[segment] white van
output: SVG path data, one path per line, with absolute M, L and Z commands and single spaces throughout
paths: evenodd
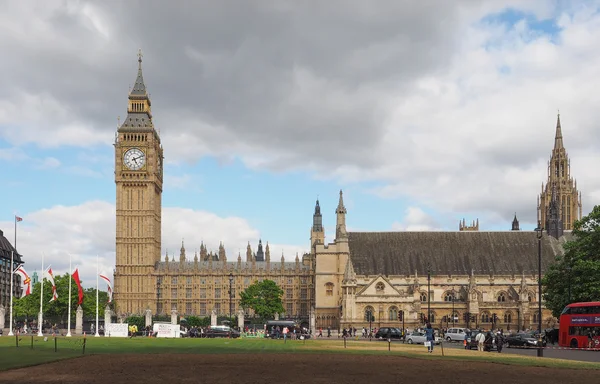
M 462 343 L 465 339 L 465 334 L 469 333 L 470 332 L 468 329 L 464 328 L 449 328 L 446 333 L 445 336 L 446 341 L 450 342 L 453 341 L 460 342 Z

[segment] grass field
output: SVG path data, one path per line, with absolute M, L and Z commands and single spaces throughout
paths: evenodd
M 188 339 L 124 338 L 86 337 L 85 342 L 85 355 L 114 354 L 171 354 L 175 353 L 190 354 L 247 354 L 290 353 L 364 354 L 393 355 L 413 358 L 489 362 L 527 366 L 550 367 L 578 369 L 600 369 L 600 363 L 593 363 L 505 354 L 482 354 L 475 351 L 467 351 L 460 349 L 445 349 L 443 357 L 441 348 L 436 347 L 434 354 L 428 354 L 423 346 L 392 343 L 390 352 L 386 342 L 348 341 L 345 349 L 343 341 L 339 339 L 329 340 L 288 341 L 261 339 Z M 56 353 L 55 349 L 55 339 L 51 337 L 44 338 L 35 336 L 20 336 L 19 347 L 16 347 L 16 337 L 0 337 L 0 370 L 36 365 L 57 360 L 75 358 L 83 356 L 84 337 L 56 337 Z

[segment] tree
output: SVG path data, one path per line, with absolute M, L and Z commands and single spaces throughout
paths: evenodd
M 575 222 L 572 233 L 574 238 L 564 244 L 564 255 L 556 258 L 555 262 L 549 266 L 542 281 L 544 287 L 543 292 L 546 307 L 552 311 L 553 315 L 558 318 L 566 305 L 573 302 L 600 301 L 600 206 L 595 206 L 590 214 Z
M 263 318 L 271 318 L 276 313 L 283 313 L 284 311 L 282 301 L 283 291 L 273 280 L 262 280 L 264 281 L 254 283 L 239 294 L 241 299 L 240 306 L 245 309 L 251 308 L 259 316 Z
M 56 301 L 50 302 L 52 295 L 52 288 L 47 279 L 44 283 L 44 291 L 43 306 L 44 318 L 59 318 L 66 323 L 68 315 L 69 274 L 55 276 L 55 281 L 58 297 Z M 13 305 L 13 312 L 16 317 L 25 317 L 29 319 L 36 319 L 39 314 L 41 282 L 39 282 L 33 286 L 31 295 L 14 300 Z M 84 290 L 84 298 L 81 305 L 84 313 L 84 317 L 95 316 L 96 306 L 96 288 L 88 288 Z M 77 294 L 77 287 L 74 281 L 71 281 L 71 313 L 72 319 L 75 319 L 78 299 Z M 99 291 L 99 316 L 104 317 L 104 309 L 108 301 L 108 296 L 107 292 Z

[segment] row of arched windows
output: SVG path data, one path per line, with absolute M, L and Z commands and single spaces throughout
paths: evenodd
M 443 301 L 447 302 L 458 301 L 464 301 L 464 297 L 460 296 L 457 292 L 447 291 L 442 295 Z M 497 299 L 498 302 L 505 302 L 509 301 L 509 297 L 507 293 L 502 292 L 498 294 Z M 420 292 L 420 302 L 427 302 L 427 292 Z M 535 301 L 535 296 L 530 293 L 528 296 L 528 301 L 531 302 Z
M 399 320 L 399 311 L 398 307 L 394 306 L 389 307 L 386 311 L 382 310 L 380 314 L 371 306 L 367 306 L 364 311 L 364 317 L 365 321 L 386 320 L 392 321 Z M 506 324 L 511 324 L 515 320 L 512 312 L 506 312 L 495 320 L 494 322 L 502 322 Z M 452 317 L 454 317 L 454 321 L 459 322 L 463 322 L 464 320 L 462 316 L 459 312 L 455 311 L 453 315 L 443 316 L 442 322 L 452 322 Z M 493 314 L 486 311 L 479 315 L 479 322 L 484 323 L 491 323 L 493 319 Z M 431 324 L 436 322 L 436 315 L 435 311 L 432 311 L 430 320 Z M 532 316 L 532 322 L 536 323 L 538 320 L 538 314 L 534 313 Z M 426 317 L 426 313 L 421 316 Z

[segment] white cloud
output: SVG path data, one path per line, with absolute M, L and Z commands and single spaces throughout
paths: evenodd
M 115 262 L 115 205 L 102 201 L 90 201 L 76 206 L 57 206 L 21 215 L 24 220 L 18 224 L 17 249 L 24 255 L 25 267 L 30 274 L 41 270 L 42 252 L 47 266 L 51 263 L 54 273 L 67 273 L 69 264 L 69 253 L 72 257 L 72 267 L 78 266 L 84 286 L 95 286 L 96 257 L 99 258 L 100 272 L 112 274 Z M 209 212 L 167 206 L 163 211 L 162 233 L 163 239 L 163 259 L 167 249 L 178 258 L 182 238 L 185 240 L 187 258 L 193 260 L 194 250 L 199 248 L 202 240 L 209 250 L 217 251 L 221 240 L 224 244 L 229 261 L 237 260 L 238 250 L 241 250 L 243 261 L 248 240 L 255 252 L 258 244 L 259 232 L 250 226 L 245 219 L 237 217 L 221 217 Z M 279 261 L 283 250 L 286 261 L 293 261 L 297 251 L 300 257 L 305 250 L 301 247 L 292 245 L 270 244 L 272 260 Z M 14 222 L 0 222 L 0 228 L 12 244 L 14 237 Z M 267 239 L 262 239 L 265 245 Z
M 36 168 L 44 170 L 56 168 L 60 166 L 61 162 L 57 159 L 53 157 L 47 157 L 43 159 L 42 159 L 40 163 L 36 167 Z
M 403 222 L 394 222 L 392 225 L 392 230 L 397 231 L 429 231 L 440 230 L 440 226 L 432 216 L 424 211 L 418 207 L 408 207 L 406 210 L 406 214 L 402 221 Z
M 135 52 L 140 44 L 145 50 L 144 66 L 146 83 L 152 93 L 155 124 L 161 129 L 167 164 L 192 163 L 207 155 L 227 160 L 238 158 L 251 168 L 277 170 L 306 169 L 316 177 L 345 183 L 375 181 L 383 187 L 372 190 L 381 197 L 403 197 L 448 215 L 476 210 L 486 225 L 510 221 L 515 210 L 523 223 L 535 220 L 535 197 L 546 178 L 545 167 L 553 142 L 556 109 L 561 109 L 565 142 L 587 208 L 600 203 L 600 181 L 593 170 L 600 161 L 600 137 L 596 125 L 600 118 L 598 84 L 600 77 L 600 15 L 596 10 L 598 2 L 514 1 L 441 2 L 434 8 L 424 2 L 407 7 L 398 1 L 383 2 L 377 7 L 365 8 L 364 2 L 328 2 L 317 9 L 298 1 L 276 6 L 247 3 L 234 9 L 224 3 L 206 2 L 178 10 L 166 4 L 147 8 L 131 2 L 92 7 L 87 3 L 12 2 L 0 16 L 0 51 L 8 53 L 0 65 L 1 72 L 12 74 L 0 92 L 0 137 L 17 145 L 32 142 L 45 146 L 73 145 L 80 146 L 111 142 L 114 128 L 108 122 L 125 111 L 127 86 L 135 76 Z M 561 31 L 552 36 L 532 28 L 532 23 L 524 19 L 511 26 L 488 16 L 508 9 L 528 13 L 528 19 L 554 18 Z M 135 36 L 136 44 L 116 36 Z M 127 18 L 134 11 L 139 18 Z

